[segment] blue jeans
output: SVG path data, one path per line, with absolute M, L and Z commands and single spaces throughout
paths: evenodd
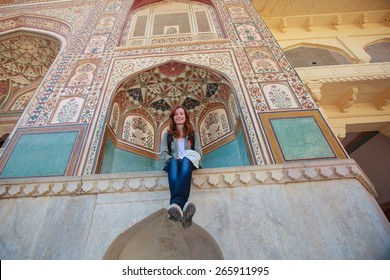
M 180 159 L 172 159 L 168 161 L 164 169 L 168 174 L 168 178 L 171 197 L 170 200 L 170 204 L 174 203 L 178 205 L 183 208 L 185 204 L 188 200 L 190 193 L 191 184 L 192 178 L 192 172 L 195 167 L 189 159 L 185 157 L 186 158 Z

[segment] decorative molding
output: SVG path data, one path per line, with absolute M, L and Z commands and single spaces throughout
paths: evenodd
M 277 29 L 282 33 L 287 33 L 289 30 L 294 32 L 294 28 L 305 28 L 307 32 L 311 32 L 316 27 L 328 27 L 338 31 L 343 26 L 359 28 L 363 29 L 368 28 L 377 28 L 375 27 L 369 26 L 374 23 L 382 24 L 386 26 L 390 26 L 390 15 L 388 10 L 379 10 L 374 11 L 357 12 L 318 14 L 305 15 L 279 16 L 263 17 L 263 19 L 270 30 Z M 263 11 L 259 10 L 259 14 L 261 15 Z
M 117 47 L 116 46 L 115 51 L 126 51 L 138 49 L 152 49 L 168 47 L 182 46 L 195 45 L 216 44 L 221 44 L 230 43 L 230 40 L 225 38 L 221 38 L 223 39 L 213 39 L 205 41 L 197 40 L 191 41 L 175 42 L 157 43 L 146 45 L 141 44 L 139 45 L 125 46 Z
M 312 97 L 315 101 L 318 105 L 321 99 L 322 95 L 321 91 L 322 83 L 316 82 L 313 81 L 306 84 Z
M 305 23 L 305 29 L 309 32 L 313 31 L 313 27 L 314 23 L 313 17 L 310 16 L 310 18 L 309 16 Z
M 331 27 L 335 30 L 339 30 L 342 23 L 341 17 L 340 13 L 338 16 L 337 14 L 331 22 Z
M 280 23 L 279 27 L 281 32 L 283 33 L 287 33 L 286 32 L 288 26 L 287 22 L 287 18 L 285 17 L 284 17 L 280 19 Z
M 390 74 L 389 72 L 390 62 L 384 63 L 356 64 L 341 65 L 337 65 L 318 67 L 307 67 L 297 68 L 296 70 L 301 79 L 306 83 L 321 83 L 344 82 L 352 82 L 370 80 L 377 80 L 390 79 Z
M 8 2 L 4 3 L 0 3 L 0 6 L 14 6 L 19 5 L 17 6 L 37 5 L 41 4 L 45 5 L 52 4 L 49 2 L 54 2 L 51 0 L 39 0 L 31 1 L 25 0 L 26 1 L 21 0 L 23 1 Z M 61 0 L 61 2 L 70 2 L 74 0 L 72 0 Z
M 368 14 L 366 13 L 362 13 L 359 17 L 356 23 L 360 28 L 364 29 L 367 26 L 365 26 L 368 22 Z
M 197 170 L 193 173 L 193 187 L 201 189 L 226 188 L 281 184 L 287 187 L 291 183 L 320 181 L 327 180 L 356 179 L 360 181 L 370 194 L 376 197 L 377 195 L 373 185 L 354 160 L 348 159 L 344 160 L 330 160 L 297 162 L 271 165 L 261 165 L 241 167 L 203 169 Z M 76 177 L 52 177 L 30 178 L 7 180 L 0 180 L 0 199 L 10 198 L 75 195 L 155 191 L 167 191 L 169 187 L 166 172 L 135 172 L 133 173 L 88 175 Z

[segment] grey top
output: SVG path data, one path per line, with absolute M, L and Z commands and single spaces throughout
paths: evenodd
M 173 137 L 173 140 L 171 144 L 171 154 L 169 154 L 168 145 L 168 134 L 167 132 L 163 135 L 161 143 L 161 151 L 160 156 L 163 161 L 164 161 L 165 165 L 169 159 L 178 157 L 178 146 L 177 139 Z M 197 151 L 202 157 L 202 148 L 201 148 L 199 135 L 195 132 L 195 143 L 194 150 Z M 191 149 L 191 147 L 190 142 L 188 137 L 186 137 L 185 140 L 184 148 L 187 149 Z

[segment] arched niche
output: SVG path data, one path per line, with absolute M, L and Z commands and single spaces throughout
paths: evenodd
M 246 137 L 243 131 L 240 114 L 238 109 L 234 92 L 228 80 L 219 72 L 194 65 L 173 61 L 171 61 L 130 76 L 120 83 L 113 95 L 107 119 L 104 140 L 99 159 L 98 173 L 113 173 L 161 170 L 163 164 L 160 160 L 161 138 L 168 126 L 170 109 L 180 104 L 187 109 L 191 119 L 200 137 L 204 157 L 201 165 L 206 168 L 215 167 L 241 166 L 250 164 L 246 142 Z M 227 159 L 226 154 L 232 156 Z
M 195 223 L 190 227 L 184 230 L 180 223 L 169 221 L 166 209 L 161 209 L 143 220 L 134 225 L 117 237 L 108 248 L 104 256 L 104 260 L 145 260 L 162 259 L 173 260 L 171 259 L 182 260 L 194 259 L 199 260 L 214 260 L 223 259 L 222 253 L 217 243 L 214 239 L 208 232 Z
M 0 131 L 10 133 L 35 93 L 47 73 L 63 47 L 62 40 L 59 39 L 60 35 L 54 37 L 53 33 L 19 27 L 18 29 L 9 30 L 0 34 L 0 116 L 3 121 L 0 127 Z M 18 18 L 23 22 L 23 17 Z

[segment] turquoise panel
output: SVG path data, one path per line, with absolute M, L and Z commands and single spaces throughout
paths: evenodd
M 246 147 L 246 143 L 245 139 L 241 130 L 240 130 L 237 136 L 237 139 L 236 139 L 242 164 L 240 165 L 243 166 L 248 166 L 250 165 L 250 161 L 248 155 Z
M 23 177 L 48 176 L 65 175 L 68 164 L 78 132 L 76 131 L 72 131 L 68 132 L 45 133 L 29 134 L 25 134 L 21 135 L 12 152 L 0 176 L 1 177 Z
M 111 172 L 114 160 L 115 152 L 116 149 L 112 142 L 110 138 L 107 138 L 104 148 L 104 154 L 101 167 L 100 173 L 113 173 Z
M 164 163 L 160 160 L 155 160 L 126 151 L 115 147 L 112 141 L 108 138 L 106 142 L 101 170 L 100 173 L 104 174 L 113 173 L 120 173 L 144 171 L 161 171 Z M 235 140 L 206 155 L 203 156 L 201 164 L 203 168 L 225 167 L 250 165 L 249 159 L 246 150 L 244 138 L 241 132 L 240 132 Z
M 243 136 L 240 131 L 236 139 L 213 151 L 203 156 L 202 161 L 202 167 L 205 168 L 227 167 L 238 166 L 245 166 L 250 165 L 249 159 L 247 153 Z
M 277 119 L 271 119 L 271 124 L 275 132 L 279 144 L 286 160 L 288 160 L 322 158 L 327 158 L 335 156 L 333 152 L 313 117 L 298 117 L 300 118 Z
M 101 169 L 101 173 L 124 173 L 128 172 L 149 171 L 154 171 L 162 169 L 162 162 L 158 161 L 123 150 L 115 147 L 109 137 L 106 142 L 104 156 Z

